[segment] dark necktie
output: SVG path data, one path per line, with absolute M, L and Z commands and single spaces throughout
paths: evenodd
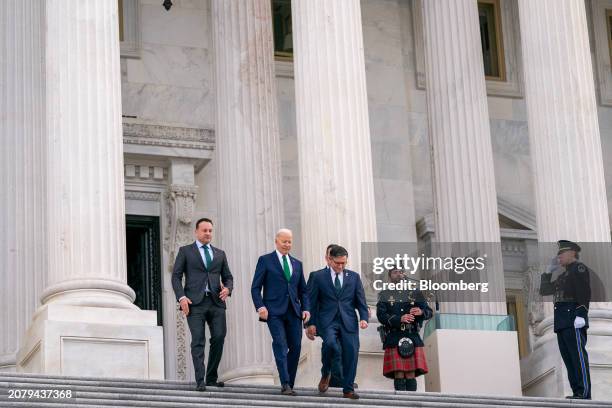
M 212 262 L 211 256 L 210 255 L 209 250 L 207 245 L 204 245 L 203 248 L 206 261 L 206 265 L 204 266 L 209 269 Z
M 339 274 L 337 272 L 334 280 L 334 284 L 336 292 L 336 294 L 339 294 L 342 288 L 342 286 L 339 278 Z

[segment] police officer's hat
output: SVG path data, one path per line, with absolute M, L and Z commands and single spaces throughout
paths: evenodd
M 581 251 L 581 247 L 577 244 L 571 241 L 567 240 L 559 240 L 558 243 L 559 247 L 558 254 L 560 254 L 565 251 L 572 250 L 576 252 L 577 253 Z

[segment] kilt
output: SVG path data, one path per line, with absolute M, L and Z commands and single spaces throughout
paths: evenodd
M 403 372 L 415 371 L 415 377 L 421 375 L 428 373 L 428 369 L 424 349 L 424 347 L 416 347 L 413 355 L 407 358 L 400 357 L 396 347 L 385 348 L 383 368 L 383 376 L 390 378 L 395 378 L 394 374 L 396 371 Z

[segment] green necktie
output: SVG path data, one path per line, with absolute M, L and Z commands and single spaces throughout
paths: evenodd
M 285 277 L 288 280 L 286 281 L 290 281 L 291 276 L 291 272 L 289 266 L 287 258 L 287 255 L 283 255 L 283 269 Z
M 339 294 L 342 288 L 340 280 L 338 275 L 340 274 L 336 273 L 335 279 L 334 281 L 334 285 L 337 293 Z
M 208 247 L 209 246 L 205 245 L 203 246 L 206 262 L 206 268 L 209 268 L 211 264 L 212 260 L 210 256 Z

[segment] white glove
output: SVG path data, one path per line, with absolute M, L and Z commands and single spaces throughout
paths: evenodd
M 584 318 L 577 316 L 576 315 L 574 322 L 574 326 L 576 329 L 580 329 L 584 327 L 586 324 L 586 322 Z

